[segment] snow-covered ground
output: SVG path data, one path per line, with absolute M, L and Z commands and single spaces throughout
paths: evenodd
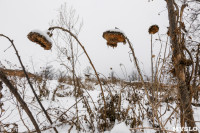
M 101 112 L 104 107 L 104 105 L 101 94 L 101 90 L 98 84 L 90 81 L 85 82 L 81 85 L 82 95 L 76 98 L 73 94 L 74 86 L 67 83 L 60 83 L 56 80 L 38 81 L 32 81 L 35 89 L 38 95 L 41 95 L 40 100 L 50 116 L 54 124 L 50 125 L 35 98 L 26 80 L 17 78 L 15 80 L 17 88 L 25 102 L 27 103 L 29 108 L 33 114 L 39 126 L 43 133 L 55 133 L 52 127 L 56 127 L 59 133 L 73 132 L 73 133 L 78 131 L 77 123 L 79 126 L 79 132 L 93 132 L 97 133 L 102 131 L 99 130 L 103 123 Z M 155 124 L 157 127 L 152 127 L 153 120 L 152 109 L 143 88 L 138 88 L 124 85 L 120 83 L 113 84 L 109 83 L 103 86 L 108 110 L 107 119 L 107 123 L 108 125 L 106 133 L 131 133 L 129 132 L 138 133 L 154 133 L 162 127 L 158 125 L 159 122 L 155 119 Z M 0 127 L 2 133 L 5 130 L 12 132 L 16 131 L 17 132 L 25 132 L 34 131 L 34 127 L 27 115 L 21 108 L 19 104 L 6 86 L 4 84 L 3 86 L 1 102 L 3 102 L 0 117 Z M 174 131 L 175 127 L 180 127 L 179 112 L 175 101 L 164 99 L 166 92 L 159 92 L 159 100 L 163 101 L 158 105 L 157 109 L 159 121 L 161 122 L 167 132 Z M 200 122 L 200 107 L 193 107 L 195 120 Z M 200 129 L 200 123 L 197 121 L 197 128 Z M 39 87 L 43 92 L 44 93 L 39 92 Z

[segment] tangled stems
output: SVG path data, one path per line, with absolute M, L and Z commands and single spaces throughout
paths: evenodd
M 126 37 L 126 39 L 132 52 L 133 58 L 138 72 L 141 80 L 142 82 L 143 87 L 144 85 L 145 92 L 147 96 L 147 98 L 149 101 L 152 107 L 154 107 L 152 101 L 150 100 L 150 96 L 149 95 L 146 87 L 145 86 L 144 80 L 142 75 L 141 72 L 141 71 L 138 64 L 137 59 L 135 55 L 135 53 L 131 43 L 129 39 Z M 156 110 L 153 110 L 153 114 L 155 114 L 155 116 L 157 119 L 163 130 L 164 130 L 164 126 L 163 125 L 159 119 L 155 111 Z
M 91 65 L 95 73 L 95 74 L 100 86 L 103 100 L 104 104 L 104 116 L 103 114 L 105 123 L 106 121 L 106 103 L 103 89 L 100 79 L 96 70 L 88 54 L 86 50 L 75 34 L 73 34 L 70 30 L 62 28 L 63 27 L 54 26 L 56 27 L 51 27 L 47 30 L 52 31 L 55 29 L 59 29 L 70 34 L 78 43 L 83 50 L 87 57 L 89 61 L 89 62 Z
M 21 66 L 26 77 L 32 91 L 37 100 L 37 101 L 42 109 L 43 111 L 50 123 L 52 125 L 53 123 L 50 117 L 40 101 L 36 93 L 30 80 L 24 66 L 17 50 L 14 44 L 13 40 L 12 40 L 8 37 L 2 34 L 0 34 L 0 36 L 4 37 L 9 40 L 15 51 Z M 36 124 L 34 124 L 35 127 L 38 133 L 40 133 L 39 126 L 38 128 Z M 55 127 L 53 128 L 56 133 L 58 133 L 57 129 Z M 30 118 L 32 117 L 30 116 L 29 116 Z

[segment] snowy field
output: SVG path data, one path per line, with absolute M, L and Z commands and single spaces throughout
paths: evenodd
M 56 80 L 38 81 L 32 80 L 35 89 L 43 105 L 53 121 L 53 125 L 50 124 L 42 111 L 25 79 L 13 78 L 16 84 L 15 85 L 34 116 L 42 132 L 43 133 L 53 133 L 55 132 L 52 127 L 56 127 L 59 133 L 63 133 L 70 132 L 75 133 L 79 131 L 85 133 L 93 132 L 98 133 L 98 132 L 113 133 L 152 133 L 159 132 L 160 125 L 157 119 L 153 119 L 152 108 L 146 96 L 143 88 L 127 85 L 122 82 L 112 83 L 107 83 L 103 85 L 107 107 L 107 115 L 106 124 L 108 124 L 106 131 L 101 131 L 101 127 L 104 123 L 102 115 L 102 110 L 104 106 L 99 85 L 93 81 L 83 81 L 80 91 L 80 95 L 76 98 L 73 94 L 74 86 L 67 82 L 61 83 Z M 0 116 L 1 133 L 5 130 L 9 132 L 14 132 L 25 133 L 35 131 L 34 127 L 30 120 L 19 104 L 6 86 L 3 85 L 1 102 L 3 103 Z M 179 110 L 174 99 L 175 96 L 165 94 L 167 93 L 161 90 L 158 94 L 157 114 L 160 122 L 163 125 L 166 132 L 175 132 L 175 128 L 178 129 L 180 125 L 179 121 Z M 193 107 L 195 120 L 200 122 L 200 107 Z M 197 122 L 197 128 L 200 129 L 200 123 Z M 153 121 L 155 126 L 153 128 Z

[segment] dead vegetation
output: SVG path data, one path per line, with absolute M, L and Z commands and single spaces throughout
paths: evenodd
M 45 36 L 40 34 L 41 33 L 34 32 L 30 32 L 27 36 L 29 40 L 38 44 L 46 50 L 50 50 L 52 46 L 52 44 Z
M 190 53 L 185 46 L 185 42 L 184 33 L 181 33 L 181 29 L 182 23 L 175 26 L 177 32 L 173 31 L 173 20 L 170 20 L 170 35 L 172 47 L 168 57 L 166 54 L 168 39 L 166 42 L 164 55 L 161 58 L 161 49 L 154 64 L 152 59 L 152 63 L 152 77 L 152 81 L 144 81 L 144 75 L 141 70 L 132 45 L 128 38 L 119 30 L 110 30 L 103 33 L 103 38 L 107 40 L 107 45 L 117 48 L 117 43 L 123 42 L 124 43 L 128 42 L 138 73 L 138 79 L 134 82 L 128 82 L 117 78 L 112 75 L 107 79 L 98 77 L 99 75 L 82 43 L 78 40 L 78 34 L 71 31 L 78 31 L 71 28 L 74 23 L 66 22 L 65 13 L 61 12 L 61 17 L 59 21 L 62 26 L 49 27 L 51 33 L 57 29 L 66 33 L 61 37 L 66 39 L 64 42 L 69 45 L 64 49 L 68 52 L 63 53 L 62 48 L 59 49 L 61 53 L 68 62 L 61 62 L 69 72 L 69 75 L 61 73 L 56 77 L 58 82 L 54 83 L 57 85 L 52 89 L 48 82 L 53 82 L 53 74 L 47 68 L 40 74 L 41 80 L 37 81 L 37 93 L 39 93 L 39 99 L 28 77 L 35 78 L 36 76 L 23 70 L 0 69 L 1 78 L 11 91 L 17 100 L 13 104 L 18 108 L 20 117 L 22 110 L 25 110 L 36 129 L 31 131 L 26 125 L 23 118 L 21 119 L 28 132 L 40 132 L 53 128 L 56 133 L 58 128 L 66 125 L 70 127 L 67 131 L 70 132 L 75 128 L 77 132 L 99 132 L 110 131 L 117 122 L 123 122 L 135 132 L 140 131 L 144 132 L 144 128 L 153 129 L 159 132 L 174 132 L 167 130 L 167 124 L 171 125 L 175 124 L 184 127 L 187 123 L 187 126 L 194 127 L 196 122 L 193 118 L 193 112 L 191 105 L 198 107 L 200 104 L 192 103 L 193 95 L 199 93 L 199 64 L 198 51 L 196 57 L 196 66 L 194 71 L 194 62 Z M 78 59 L 74 43 L 78 43 L 77 47 L 81 47 L 95 73 L 95 77 L 92 77 L 89 72 L 85 74 L 86 79 L 84 80 L 78 75 L 76 62 Z M 7 78 L 4 75 L 22 77 L 26 77 L 35 97 L 26 97 L 25 91 L 28 87 L 21 85 L 18 81 L 14 87 Z M 43 36 L 38 33 L 32 32 L 27 36 L 30 40 L 39 44 L 47 50 L 51 49 L 52 44 Z M 60 98 L 73 98 L 74 102 L 70 107 L 66 108 L 66 106 L 60 107 Z M 3 131 L 17 132 L 18 125 L 0 123 L 0 127 L 6 125 L 9 129 L 5 128 Z M 173 0 L 167 0 L 168 9 L 173 11 L 175 6 L 177 11 L 179 8 Z M 36 121 L 29 110 L 30 105 L 37 117 L 45 115 L 43 123 L 39 120 Z M 159 28 L 156 24 L 149 28 L 149 34 L 154 34 L 158 32 Z M 50 100 L 51 105 L 45 110 L 40 101 L 45 100 Z M 100 91 L 99 95 L 95 98 L 95 102 L 88 91 Z M 15 101 L 14 96 L 4 97 L 0 92 L 0 99 L 7 98 L 5 101 L 11 99 Z M 32 104 L 35 98 L 42 109 Z M 176 14 L 171 14 L 172 18 L 183 19 L 178 16 L 173 16 Z M 15 86 L 22 87 L 26 89 L 17 90 Z M 1 112 L 4 112 L 3 107 L 0 100 Z M 30 102 L 24 102 L 29 99 L 34 99 Z M 172 69 L 173 76 L 168 72 Z M 151 59 L 157 57 L 151 54 Z M 145 121 L 150 126 L 146 128 Z M 160 43 L 162 44 L 162 41 L 158 35 Z M 62 32 L 59 32 L 58 36 L 59 38 Z M 181 11 L 185 8 L 183 4 Z M 57 103 L 59 106 L 52 106 Z M 197 94 L 197 103 L 199 98 Z M 8 38 L 12 44 L 14 43 Z M 69 103 L 65 101 L 65 104 Z
M 104 37 L 107 41 L 107 45 L 113 47 L 117 47 L 117 43 L 122 42 L 123 42 L 125 45 L 126 41 L 124 34 L 119 31 L 121 30 L 117 31 L 113 30 L 107 30 L 109 31 L 105 31 L 103 34 L 103 39 Z
M 23 70 L 19 70 L 15 69 L 17 70 L 9 69 L 2 69 L 3 72 L 8 76 L 14 76 L 21 77 L 25 77 L 24 71 Z M 38 76 L 29 72 L 27 72 L 28 76 L 31 78 L 37 78 Z
M 158 32 L 159 30 L 159 29 L 158 25 L 154 25 L 150 26 L 148 31 L 150 35 L 151 34 L 154 34 Z

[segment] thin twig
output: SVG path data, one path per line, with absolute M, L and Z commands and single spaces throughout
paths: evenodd
M 17 50 L 14 44 L 13 40 L 12 40 L 8 37 L 2 34 L 0 34 L 0 36 L 2 36 L 8 39 L 12 45 L 15 51 L 21 66 L 27 79 L 28 83 L 29 84 L 32 91 L 37 100 L 37 101 L 42 109 L 48 120 L 49 120 L 50 124 L 54 124 L 53 123 L 51 119 L 43 106 L 38 97 L 34 89 L 27 73 L 21 59 Z M 55 127 L 54 130 L 56 133 L 58 133 L 57 129 Z
M 144 88 L 145 92 L 147 96 L 147 98 L 149 101 L 152 107 L 154 107 L 152 101 L 150 99 L 147 88 L 146 88 L 143 77 L 141 73 L 141 71 L 138 64 L 137 59 L 135 55 L 135 53 L 130 41 L 129 40 L 126 36 L 126 39 L 132 52 L 133 58 L 138 72 L 141 80 L 142 82 L 142 84 Z M 159 123 L 164 130 L 164 127 L 160 120 L 159 119 L 156 113 L 155 114 L 155 110 L 153 110 L 153 112 L 155 115 Z
M 149 129 L 158 130 L 161 131 L 159 130 L 163 131 L 175 133 L 177 132 L 169 130 L 159 128 L 147 127 L 138 127 L 136 128 L 132 128 L 128 129 L 131 130 L 144 129 Z
M 56 27 L 51 27 L 48 29 L 53 31 L 55 29 L 59 29 L 70 34 L 78 43 L 81 47 L 86 55 L 89 61 L 89 62 L 91 65 L 95 73 L 97 79 L 99 83 L 101 89 L 102 97 L 104 104 L 104 116 L 103 114 L 105 123 L 106 121 L 106 107 L 107 109 L 106 104 L 103 88 L 102 85 L 100 81 L 100 79 L 96 70 L 96 69 L 93 64 L 87 52 L 84 47 L 75 34 L 74 34 L 70 31 L 61 27 L 55 26 Z

